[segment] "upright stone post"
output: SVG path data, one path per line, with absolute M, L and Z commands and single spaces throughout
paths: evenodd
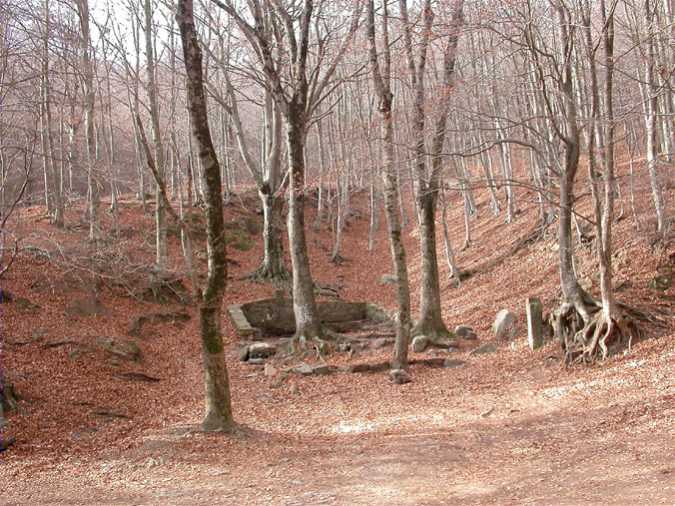
M 528 329 L 528 343 L 531 350 L 535 350 L 539 348 L 543 345 L 543 332 L 542 309 L 542 305 L 541 300 L 535 297 L 531 297 L 526 300 L 527 327 Z

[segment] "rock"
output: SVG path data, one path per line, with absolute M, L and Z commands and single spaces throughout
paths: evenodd
M 417 353 L 420 353 L 425 351 L 429 344 L 429 339 L 427 336 L 419 335 L 414 338 L 412 342 L 412 350 Z
M 19 310 L 26 312 L 36 312 L 40 310 L 41 306 L 32 302 L 26 298 L 22 297 L 15 299 L 14 303 Z
M 476 340 L 478 339 L 477 335 L 472 327 L 464 325 L 460 325 L 455 328 L 454 333 L 457 337 L 467 340 Z
M 251 344 L 248 348 L 248 354 L 249 360 L 258 358 L 265 359 L 275 355 L 277 351 L 276 347 L 268 343 L 264 342 L 258 342 Z
M 347 366 L 344 370 L 344 372 L 351 373 L 373 373 L 387 371 L 390 367 L 390 362 L 380 362 L 378 363 L 366 363 L 354 364 Z
M 31 342 L 34 342 L 43 340 L 47 335 L 47 331 L 43 328 L 37 328 L 32 331 L 31 336 Z
M 80 317 L 101 316 L 109 314 L 109 312 L 98 299 L 94 297 L 89 297 L 91 298 L 77 300 L 73 301 L 65 310 L 67 315 L 73 317 Z
M 264 365 L 265 363 L 265 359 L 261 358 L 248 358 L 250 359 L 246 362 L 250 365 Z
M 386 347 L 391 343 L 391 339 L 385 338 L 378 338 L 372 342 L 372 348 L 375 349 L 381 349 Z
M 443 366 L 445 368 L 455 368 L 463 366 L 465 363 L 464 361 L 455 359 L 445 359 Z
M 452 345 L 447 348 L 447 352 L 452 353 L 458 352 L 460 348 L 459 347 L 455 345 Z
M 187 322 L 191 318 L 188 313 L 180 311 L 174 312 L 156 313 L 138 316 L 132 320 L 128 333 L 130 336 L 140 336 L 144 326 L 149 324 L 170 323 L 175 324 Z
M 141 361 L 141 350 L 135 341 L 122 339 L 111 337 L 99 337 L 96 341 L 97 345 L 112 355 L 126 360 L 137 361 Z
M 535 350 L 539 348 L 543 345 L 543 331 L 542 304 L 539 298 L 534 297 L 526 299 L 526 311 L 528 335 L 528 344 L 531 350 Z
M 239 360 L 243 362 L 246 362 L 249 358 L 249 347 L 245 346 L 240 349 L 238 354 L 239 356 Z
M 455 327 L 454 332 L 455 335 L 460 338 L 466 338 L 467 335 L 475 334 L 473 328 L 469 326 L 463 325 L 459 325 Z
M 333 372 L 333 368 L 330 366 L 326 364 L 320 364 L 312 367 L 312 370 L 313 374 L 318 375 L 325 375 L 329 374 Z
M 273 377 L 278 373 L 278 369 L 268 362 L 264 367 L 264 375 L 267 377 Z
M 654 290 L 661 291 L 665 291 L 669 289 L 672 285 L 672 278 L 673 278 L 672 274 L 663 274 L 655 276 L 649 283 L 649 288 Z
M 401 369 L 394 369 L 389 372 L 389 377 L 392 382 L 396 384 L 403 384 L 410 383 L 412 380 L 409 374 L 405 370 Z
M 314 371 L 313 367 L 308 364 L 304 363 L 303 363 L 293 368 L 293 372 L 305 376 L 311 375 L 315 372 Z
M 469 355 L 473 355 L 486 354 L 493 353 L 497 351 L 497 348 L 495 344 L 491 343 L 488 343 L 483 345 L 476 348 L 469 353 Z
M 516 316 L 508 310 L 504 309 L 497 313 L 493 327 L 493 331 L 497 340 L 502 340 L 511 339 L 515 337 L 517 331 Z
M 338 343 L 337 347 L 337 351 L 343 353 L 350 352 L 352 349 L 352 343 L 351 343 L 347 341 L 343 341 Z
M 6 377 L 0 377 L 0 428 L 2 427 L 3 413 L 15 410 L 17 406 L 17 401 L 18 397 L 11 381 Z
M 397 277 L 396 275 L 390 274 L 386 274 L 381 277 L 380 282 L 381 285 L 394 284 L 398 283 Z

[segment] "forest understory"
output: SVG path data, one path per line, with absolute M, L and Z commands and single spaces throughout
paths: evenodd
M 209 434 L 198 429 L 203 411 L 203 384 L 197 313 L 191 305 L 151 303 L 129 296 L 135 267 L 152 261 L 152 217 L 130 198 L 119 202 L 119 239 L 108 241 L 97 264 L 86 264 L 86 229 L 75 220 L 80 211 L 67 213 L 64 231 L 49 225 L 40 206 L 20 210 L 16 228 L 27 246 L 3 281 L 2 290 L 14 300 L 1 304 L 3 359 L 20 400 L 4 435 L 16 440 L 0 457 L 0 504 L 273 504 L 277 505 L 610 504 L 671 504 L 675 495 L 675 334 L 673 318 L 674 288 L 654 289 L 654 276 L 672 266 L 675 250 L 653 245 L 647 234 L 638 234 L 629 211 L 616 223 L 615 275 L 618 300 L 654 314 L 659 325 L 644 323 L 642 338 L 602 362 L 566 367 L 560 344 L 551 340 L 534 353 L 526 345 L 525 298 L 539 296 L 547 312 L 556 308 L 560 296 L 555 233 L 545 234 L 502 259 L 502 253 L 529 233 L 538 213 L 534 193 L 522 191 L 516 220 L 507 226 L 490 211 L 487 191 L 478 191 L 472 247 L 457 252 L 458 266 L 474 273 L 457 287 L 441 263 L 442 314 L 448 326 L 471 325 L 478 335 L 477 341 L 460 340 L 457 351 L 431 350 L 410 357 L 454 359 L 454 367 L 411 366 L 412 383 L 393 385 L 385 373 L 280 376 L 279 371 L 302 363 L 322 362 L 315 356 L 270 359 L 271 368 L 238 361 L 240 342 L 225 311 L 222 321 L 237 430 L 231 434 Z M 381 226 L 372 251 L 367 250 L 366 200 L 355 196 L 352 216 L 344 232 L 343 263 L 330 263 L 330 235 L 308 228 L 308 244 L 314 280 L 337 291 L 342 300 L 373 302 L 391 311 L 396 308 L 395 287 L 379 283 L 391 271 L 386 231 Z M 229 250 L 229 276 L 225 305 L 274 295 L 275 287 L 246 278 L 259 264 L 262 242 L 251 226 L 251 234 L 242 230 Z M 255 193 L 240 192 L 226 207 L 226 225 L 260 220 Z M 326 355 L 325 362 L 334 366 L 389 361 L 391 347 Z M 494 341 L 491 327 L 496 312 L 505 307 L 518 316 L 518 336 L 507 342 Z M 576 250 L 578 276 L 592 295 L 597 289 L 593 248 L 580 246 Z M 416 295 L 420 274 L 415 222 L 404 229 L 410 257 L 412 293 Z M 128 340 L 131 334 L 139 352 L 130 360 L 96 345 L 108 339 Z M 450 202 L 448 220 L 453 238 L 463 234 L 461 197 L 455 194 Z M 645 228 L 653 226 L 645 180 L 636 213 Z M 182 276 L 179 242 L 170 234 L 170 269 Z M 91 265 L 111 265 L 110 276 L 91 276 Z M 470 353 L 487 342 L 496 345 L 493 353 Z M 174 313 L 173 318 L 142 321 L 138 317 Z M 96 307 L 80 307 L 82 301 L 91 300 L 95 291 Z M 309 223 L 315 209 L 307 207 Z

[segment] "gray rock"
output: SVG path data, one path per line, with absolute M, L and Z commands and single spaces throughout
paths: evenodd
M 273 364 L 267 363 L 264 367 L 264 375 L 267 377 L 271 377 L 275 376 L 278 372 L 277 368 L 272 365 Z
M 245 362 L 249 359 L 249 346 L 245 346 L 240 349 L 238 354 L 239 356 L 240 361 Z
M 531 350 L 535 350 L 539 348 L 543 345 L 543 329 L 542 306 L 540 299 L 533 297 L 527 299 L 526 304 L 527 325 L 528 333 L 528 344 Z
M 293 372 L 305 376 L 312 375 L 314 372 L 314 368 L 308 364 L 304 363 L 303 363 L 293 368 Z
M 252 344 L 248 348 L 248 354 L 249 360 L 258 358 L 265 359 L 275 355 L 277 351 L 276 347 L 268 343 L 264 342 L 257 342 Z
M 352 349 L 352 343 L 347 341 L 342 341 L 337 344 L 337 351 L 341 353 L 346 353 L 351 351 Z
M 30 301 L 29 299 L 21 297 L 15 299 L 14 303 L 19 310 L 26 312 L 35 312 L 40 310 L 41 306 Z
M 90 298 L 77 300 L 73 301 L 65 310 L 67 315 L 73 317 L 84 317 L 108 315 L 110 313 L 97 298 L 91 296 Z
M 493 327 L 493 331 L 497 340 L 505 340 L 515 338 L 517 331 L 517 325 L 516 316 L 508 310 L 504 309 L 497 313 Z
M 497 351 L 497 348 L 495 344 L 492 343 L 488 343 L 483 345 L 476 348 L 469 353 L 469 355 L 476 355 L 493 353 Z
M 454 333 L 457 337 L 466 339 L 467 337 L 466 336 L 471 334 L 475 335 L 475 333 L 472 327 L 464 325 L 459 325 L 454 328 Z
M 140 347 L 138 345 L 135 341 L 112 337 L 99 337 L 96 341 L 98 346 L 115 357 L 127 360 L 136 361 L 140 361 L 142 356 Z
M 247 364 L 252 365 L 264 365 L 265 363 L 265 359 L 263 358 L 249 358 L 249 361 L 248 359 Z
M 386 274 L 381 277 L 380 282 L 381 285 L 394 284 L 398 283 L 397 277 L 396 275 L 390 274 Z
M 387 347 L 391 342 L 391 340 L 387 338 L 378 338 L 372 342 L 372 348 L 375 349 L 381 349 Z
M 394 369 L 389 372 L 389 376 L 391 381 L 396 384 L 401 384 L 410 383 L 412 380 L 409 374 L 405 370 L 401 369 Z
M 320 364 L 312 367 L 312 373 L 318 375 L 325 375 L 329 374 L 333 371 L 332 367 L 326 364 Z
M 423 335 L 419 335 L 414 338 L 412 342 L 412 350 L 417 353 L 421 353 L 421 352 L 425 351 L 429 344 L 429 338 Z
M 465 363 L 464 361 L 455 359 L 445 359 L 443 366 L 443 367 L 448 368 L 455 368 L 463 366 Z

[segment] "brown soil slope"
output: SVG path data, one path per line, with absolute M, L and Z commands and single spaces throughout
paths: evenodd
M 470 324 L 479 334 L 479 343 L 465 341 L 451 356 L 466 363 L 452 370 L 412 366 L 413 383 L 397 387 L 383 374 L 338 374 L 327 376 L 292 376 L 280 385 L 260 368 L 237 361 L 238 341 L 226 317 L 224 324 L 235 413 L 241 428 L 235 435 L 207 435 L 194 430 L 202 411 L 201 360 L 194 308 L 137 301 L 101 283 L 99 315 L 77 315 L 67 308 L 91 295 L 83 259 L 87 256 L 84 230 L 71 220 L 68 232 L 56 232 L 40 218 L 40 209 L 25 210 L 20 218 L 27 243 L 66 253 L 49 261 L 33 251 L 22 255 L 1 287 L 40 306 L 20 308 L 16 302 L 2 305 L 3 362 L 22 397 L 18 412 L 10 417 L 8 432 L 17 438 L 14 447 L 0 455 L 0 504 L 272 504 L 276 505 L 613 504 L 672 504 L 675 500 L 675 338 L 673 327 L 674 290 L 659 292 L 648 287 L 659 266 L 667 265 L 673 250 L 652 251 L 647 234 L 637 234 L 627 203 L 625 217 L 616 224 L 616 265 L 620 299 L 658 314 L 668 328 L 645 327 L 650 338 L 636 343 L 632 350 L 592 367 L 563 369 L 555 342 L 533 353 L 527 349 L 523 329 L 512 343 L 499 345 L 496 354 L 469 355 L 470 349 L 491 339 L 490 327 L 496 311 L 506 307 L 517 313 L 524 328 L 524 298 L 536 294 L 550 310 L 558 293 L 555 241 L 546 237 L 453 288 L 442 268 L 444 315 L 449 325 Z M 380 230 L 374 251 L 367 252 L 367 219 L 354 219 L 346 230 L 344 254 L 348 261 L 338 266 L 329 263 L 330 235 L 325 230 L 308 235 L 313 272 L 320 284 L 339 287 L 344 300 L 369 300 L 394 310 L 394 288 L 378 284 L 381 276 L 391 270 L 385 231 Z M 481 193 L 472 247 L 457 254 L 460 266 L 472 269 L 490 260 L 531 229 L 536 219 L 535 198 L 531 193 L 518 192 L 521 211 L 515 223 L 505 226 L 502 217 L 493 217 Z M 131 269 L 152 259 L 152 218 L 129 201 L 122 205 L 120 224 L 124 239 L 108 242 L 109 261 Z M 194 317 L 187 321 L 148 323 L 137 340 L 142 360 L 113 359 L 95 343 L 102 337 L 128 339 L 129 327 L 138 315 L 185 310 Z M 243 302 L 272 294 L 273 288 L 241 279 L 257 265 L 261 242 L 255 237 L 251 251 L 229 250 L 233 260 L 225 303 Z M 592 250 L 579 251 L 579 268 L 588 287 L 596 284 Z M 254 214 L 255 199 L 244 199 L 227 208 L 230 222 Z M 413 226 L 407 226 L 413 288 L 419 284 L 417 245 Z M 449 215 L 453 240 L 458 244 L 463 233 L 461 207 L 456 199 Z M 648 194 L 641 188 L 636 211 L 645 231 L 650 213 Z M 386 360 L 389 348 L 353 356 L 351 362 Z M 175 240 L 172 249 L 176 269 L 180 269 L 179 247 Z M 350 359 L 337 354 L 327 360 L 340 365 Z

